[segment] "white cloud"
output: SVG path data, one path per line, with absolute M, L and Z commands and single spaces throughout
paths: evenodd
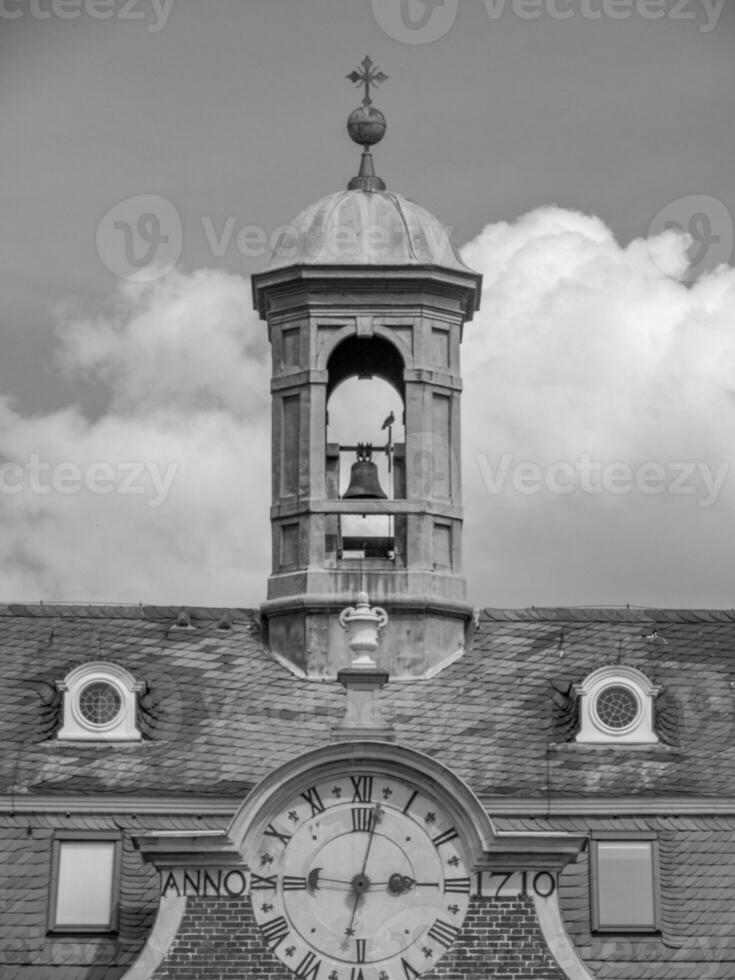
M 621 248 L 598 219 L 555 208 L 541 208 L 510 224 L 491 225 L 463 250 L 466 261 L 484 274 L 483 309 L 465 331 L 463 350 L 465 393 L 463 408 L 467 571 L 475 598 L 484 604 L 601 603 L 731 603 L 728 541 L 735 495 L 735 465 L 715 503 L 706 489 L 706 476 L 729 464 L 735 419 L 733 369 L 735 362 L 735 270 L 725 266 L 690 287 L 675 278 L 686 272 L 684 238 L 671 232 Z M 602 467 L 615 462 L 632 469 L 631 489 L 591 494 L 576 482 L 572 492 L 558 495 L 546 485 L 552 463 L 577 465 L 585 455 Z M 500 494 L 489 493 L 477 459 L 481 455 L 494 475 L 504 453 L 515 463 L 529 460 L 543 475 L 538 493 L 522 493 L 507 479 Z M 639 490 L 640 467 L 649 461 L 665 467 L 665 491 L 657 495 Z M 675 464 L 698 465 L 687 480 Z M 676 476 L 692 492 L 675 492 Z
M 491 224 L 464 251 L 465 259 L 485 277 L 482 310 L 465 330 L 463 422 L 466 526 L 465 564 L 472 597 L 477 604 L 619 603 L 732 605 L 729 579 L 735 472 L 726 474 L 717 499 L 705 508 L 706 476 L 728 461 L 735 423 L 735 270 L 725 266 L 690 287 L 678 280 L 686 271 L 685 239 L 671 232 L 621 248 L 601 220 L 556 208 L 541 208 L 510 224 Z M 147 284 L 125 284 L 96 319 L 65 316 L 60 326 L 60 361 L 65 371 L 102 381 L 110 391 L 109 409 L 95 421 L 73 407 L 45 416 L 22 416 L 0 399 L 0 458 L 17 469 L 0 471 L 20 482 L 23 493 L 0 492 L 0 596 L 7 600 L 77 600 L 256 605 L 264 597 L 269 565 L 269 359 L 265 326 L 252 310 L 248 281 L 219 272 L 203 271 Z M 585 493 L 576 476 L 570 493 L 553 493 L 547 485 L 553 464 L 575 467 L 584 458 L 603 467 L 614 462 L 631 468 L 631 492 Z M 687 480 L 695 493 L 646 493 L 635 483 L 647 462 L 662 466 L 669 491 L 676 464 L 700 465 Z M 530 495 L 512 484 L 517 462 L 535 465 L 541 488 Z M 113 470 L 113 491 L 95 493 L 88 483 L 100 464 Z M 135 482 L 142 492 L 120 493 L 120 480 L 131 463 L 144 468 Z M 32 489 L 30 482 L 71 484 L 77 467 L 80 492 Z M 511 463 L 498 493 L 487 491 L 488 474 L 496 476 L 504 455 Z M 171 475 L 165 494 L 154 481 Z M 32 476 L 33 459 L 49 468 Z
M 248 283 L 238 277 L 204 270 L 189 277 L 173 274 L 157 284 L 123 286 L 108 313 L 94 320 L 65 321 L 61 326 L 63 368 L 106 380 L 112 393 L 109 411 L 97 420 L 88 420 L 75 407 L 46 416 L 20 417 L 7 402 L 0 403 L 0 455 L 5 464 L 0 511 L 1 594 L 3 599 L 198 603 L 211 605 L 257 603 L 264 595 L 268 553 L 268 372 L 264 326 L 252 311 Z
M 209 407 L 223 408 L 239 417 L 263 410 L 268 390 L 267 351 L 267 330 L 254 313 L 247 282 L 239 277 L 202 269 L 187 278 L 176 272 L 152 283 L 124 282 L 109 308 L 95 319 L 71 319 L 60 324 L 60 361 L 67 370 L 105 379 L 113 393 L 112 409 L 129 414 L 146 414 L 160 410 L 182 414 Z

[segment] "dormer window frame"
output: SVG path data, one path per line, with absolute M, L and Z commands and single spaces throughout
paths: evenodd
M 114 663 L 97 661 L 83 664 L 70 671 L 63 680 L 57 681 L 56 686 L 63 696 L 63 722 L 56 738 L 60 740 L 87 741 L 140 741 L 143 737 L 137 726 L 137 695 L 145 690 L 145 683 L 136 680 L 128 670 Z M 113 715 L 106 719 L 98 721 L 91 719 L 83 698 L 96 685 L 102 685 L 102 691 L 94 694 L 104 694 L 104 687 L 109 689 L 109 701 L 119 706 Z
M 654 684 L 637 668 L 625 665 L 616 664 L 602 667 L 592 672 L 579 684 L 574 685 L 574 693 L 580 698 L 580 729 L 575 737 L 576 743 L 599 744 L 654 744 L 660 741 L 654 727 L 654 700 L 661 687 Z M 628 722 L 619 726 L 607 724 L 599 709 L 601 696 L 607 692 L 608 696 L 616 688 L 621 689 L 620 693 L 623 697 L 628 696 L 631 703 L 635 701 L 638 709 Z

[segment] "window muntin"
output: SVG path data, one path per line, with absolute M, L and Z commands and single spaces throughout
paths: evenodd
M 591 840 L 591 888 L 592 928 L 597 931 L 638 932 L 652 932 L 658 930 L 658 865 L 657 842 L 653 839 L 627 838 Z
M 594 699 L 593 710 L 599 725 L 613 733 L 618 734 L 631 729 L 638 720 L 641 710 L 640 699 L 634 690 L 628 686 L 618 683 L 613 683 L 602 688 Z
M 81 690 L 78 697 L 79 712 L 88 724 L 103 728 L 114 723 L 123 708 L 123 701 L 120 693 L 116 686 L 107 681 L 92 681 Z
M 100 834 L 91 832 L 69 833 L 58 834 L 53 843 L 51 886 L 49 910 L 49 929 L 53 931 L 72 932 L 108 932 L 116 930 L 117 916 L 121 842 L 118 835 L 105 832 Z

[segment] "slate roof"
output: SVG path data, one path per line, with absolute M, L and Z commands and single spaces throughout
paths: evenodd
M 129 835 L 151 830 L 222 829 L 223 821 L 210 818 L 117 815 L 113 817 L 32 814 L 20 816 L 0 815 L 0 977 L 4 980 L 104 980 L 118 980 L 137 957 L 153 924 L 159 901 L 158 875 L 151 865 L 144 864 Z M 121 830 L 123 842 L 119 926 L 117 934 L 100 936 L 89 935 L 47 934 L 47 918 L 51 841 L 54 829 Z
M 39 812 L 0 814 L 0 977 L 8 980 L 119 980 L 142 946 L 157 906 L 156 876 L 131 847 L 127 835 L 149 829 L 223 828 L 225 817 L 45 814 L 40 797 L 80 794 L 93 803 L 103 795 L 222 797 L 241 799 L 260 778 L 292 756 L 329 742 L 330 726 L 342 718 L 346 696 L 340 684 L 299 679 L 262 648 L 257 614 L 247 610 L 190 609 L 193 629 L 175 629 L 176 607 L 0 606 L 0 792 L 28 802 L 39 796 Z M 514 795 L 542 800 L 584 796 L 735 798 L 733 691 L 735 684 L 735 611 L 533 610 L 482 612 L 470 651 L 432 679 L 388 683 L 381 700 L 399 742 L 439 758 L 488 800 Z M 721 980 L 735 976 L 735 817 L 612 815 L 605 817 L 494 817 L 500 829 L 653 829 L 658 833 L 664 906 L 661 937 L 604 937 L 590 934 L 587 854 L 565 871 L 559 884 L 564 916 L 575 944 L 596 976 L 624 980 Z M 120 934 L 113 947 L 45 936 L 50 843 L 54 826 L 117 827 L 126 834 Z M 148 685 L 139 702 L 142 743 L 98 745 L 55 741 L 61 702 L 55 685 L 70 669 L 90 660 L 111 660 Z M 662 745 L 647 747 L 581 746 L 572 741 L 578 715 L 572 686 L 597 667 L 617 662 L 638 667 L 662 688 L 655 709 Z
M 636 830 L 655 830 L 658 841 L 661 907 L 661 935 L 595 935 L 590 932 L 589 899 L 589 850 L 584 851 L 577 862 L 567 867 L 560 878 L 560 897 L 565 924 L 577 950 L 596 978 L 622 980 L 731 980 L 735 973 L 735 820 L 722 817 L 639 816 L 625 819 L 614 817 L 532 819 L 496 818 L 496 825 L 505 830 L 562 830 L 574 832 Z
M 586 795 L 735 797 L 735 611 L 552 610 L 482 611 L 470 651 L 431 680 L 389 682 L 382 694 L 383 711 L 401 744 L 431 754 L 456 771 L 479 795 L 547 798 Z M 190 609 L 193 629 L 174 629 L 178 609 L 165 607 L 26 606 L 0 606 L 0 654 L 4 681 L 0 687 L 0 793 L 31 794 L 106 793 L 242 796 L 267 773 L 292 757 L 296 746 L 305 751 L 329 742 L 330 728 L 344 713 L 345 694 L 339 683 L 298 679 L 262 647 L 257 614 L 248 610 Z M 61 701 L 54 684 L 76 666 L 90 660 L 109 660 L 125 667 L 148 688 L 140 698 L 140 724 L 146 738 L 140 743 L 99 744 L 56 741 Z M 576 700 L 571 687 L 597 667 L 617 662 L 638 667 L 662 688 L 655 709 L 661 744 L 632 747 L 575 744 Z M 230 629 L 219 628 L 225 613 L 232 620 Z

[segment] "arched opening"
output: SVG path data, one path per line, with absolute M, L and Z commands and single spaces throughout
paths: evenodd
M 355 377 L 365 380 L 375 377 L 381 378 L 392 386 L 403 401 L 404 395 L 404 362 L 396 347 L 388 341 L 378 336 L 364 337 L 352 336 L 340 343 L 330 355 L 327 366 L 328 374 L 327 397 L 328 401 L 335 388 L 348 378 Z
M 395 346 L 379 337 L 361 338 L 351 337 L 333 351 L 328 363 L 326 452 L 328 497 L 348 499 L 355 507 L 354 513 L 343 513 L 330 529 L 337 558 L 395 558 L 395 527 L 390 508 L 384 513 L 375 513 L 382 500 L 390 501 L 405 496 L 405 452 L 403 382 L 403 361 Z M 363 492 L 370 501 L 364 513 L 360 512 Z
M 356 459 L 356 445 L 365 444 L 372 446 L 372 460 L 377 467 L 379 484 L 389 500 L 396 496 L 395 462 L 396 445 L 402 448 L 404 441 L 403 402 L 394 388 L 380 378 L 375 377 L 369 380 L 352 377 L 341 383 L 332 393 L 328 406 L 327 445 L 340 447 L 338 496 L 342 497 L 349 486 L 352 465 Z

